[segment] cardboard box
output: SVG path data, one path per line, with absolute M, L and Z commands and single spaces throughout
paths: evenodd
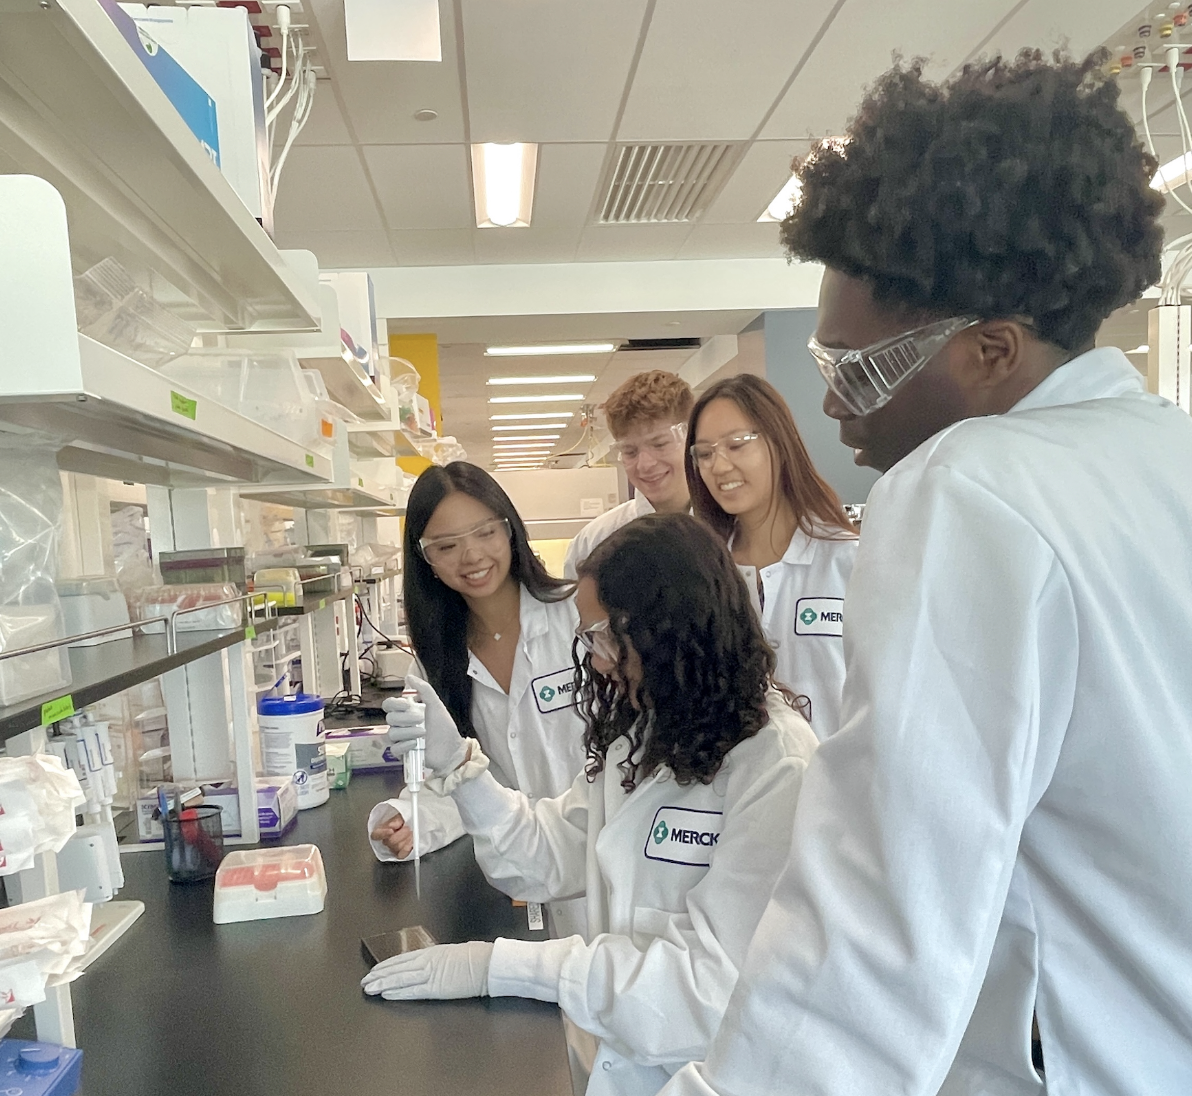
M 352 772 L 351 745 L 349 741 L 341 740 L 326 744 L 326 754 L 328 785 L 330 789 L 346 789 L 350 781 Z
M 256 780 L 258 821 L 262 838 L 281 837 L 292 825 L 297 815 L 297 797 L 292 783 L 276 777 L 267 777 Z M 223 812 L 222 820 L 224 837 L 239 837 L 242 832 L 239 800 L 236 787 L 230 785 L 216 787 L 204 797 L 205 803 L 221 807 Z M 137 801 L 137 823 L 139 840 L 143 842 L 157 842 L 162 840 L 162 829 L 160 821 L 152 818 L 158 803 L 156 793 L 140 796 Z
M 348 755 L 352 769 L 357 772 L 387 771 L 402 768 L 402 756 L 391 747 L 388 738 L 388 727 L 383 725 L 378 727 L 343 728 L 326 731 L 326 740 L 328 749 L 336 742 L 348 742 L 350 747 Z

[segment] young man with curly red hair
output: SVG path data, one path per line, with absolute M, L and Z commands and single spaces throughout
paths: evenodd
M 635 497 L 599 516 L 582 529 L 569 546 L 564 565 L 564 576 L 574 580 L 578 565 L 607 537 L 629 522 L 645 514 L 686 512 L 691 507 L 684 467 L 687 419 L 694 402 L 692 388 L 675 373 L 653 369 L 633 376 L 616 389 L 603 404 L 616 455 L 625 468 L 627 478 L 636 491 Z
M 829 385 L 824 406 L 859 461 L 885 473 L 872 490 L 847 598 L 842 725 L 810 762 L 796 812 L 790 857 L 756 933 L 722 1027 L 704 1064 L 684 1068 L 663 1091 L 669 1096 L 885 1096 L 1143 1096 L 1192 1092 L 1192 671 L 1192 419 L 1154 394 L 1119 349 L 1093 346 L 1100 323 L 1159 279 L 1163 198 L 1150 184 L 1158 163 L 1141 145 L 1100 55 L 1079 63 L 1026 50 L 1017 59 L 971 62 L 941 86 L 926 80 L 920 64 L 898 65 L 875 84 L 841 142 L 819 148 L 798 170 L 803 198 L 781 229 L 791 256 L 825 264 L 812 354 Z M 1041 1055 L 1032 1061 L 1032 1017 L 1041 1037 Z

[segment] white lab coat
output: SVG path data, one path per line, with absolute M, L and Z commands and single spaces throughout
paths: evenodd
M 797 528 L 781 560 L 761 569 L 764 598 L 758 599 L 756 567 L 739 566 L 767 640 L 775 650 L 777 661 L 775 680 L 811 701 L 810 725 L 821 742 L 839 728 L 841 694 L 845 674 L 843 644 L 845 591 L 859 544 L 855 536 L 836 532 L 833 537 L 812 537 Z
M 1192 420 L 1170 403 L 1144 393 L 1139 375 L 1119 351 L 1104 347 L 1081 356 L 1049 376 L 1007 415 L 962 422 L 936 435 L 897 465 L 873 488 L 849 596 L 843 729 L 823 744 L 807 774 L 796 817 L 791 857 L 757 932 L 744 972 L 706 1065 L 683 1070 L 666 1093 L 737 1096 L 771 1093 L 928 1096 L 1028 1096 L 1045 1090 L 1030 1064 L 1030 1014 L 1037 1011 L 1050 1096 L 1165 1096 L 1192 1092 L 1192 671 Z
M 520 638 L 508 695 L 478 658 L 471 654 L 468 672 L 473 681 L 472 719 L 478 740 L 491 762 L 491 772 L 500 784 L 524 791 L 532 800 L 564 793 L 584 766 L 586 756 L 583 745 L 584 724 L 574 705 L 572 646 L 578 615 L 572 599 L 556 602 L 539 602 L 523 586 L 520 604 Z M 436 796 L 427 788 L 420 796 L 420 839 L 424 855 L 459 839 L 465 832 L 454 802 L 449 796 Z M 367 823 L 369 832 L 399 811 L 408 820 L 411 810 L 408 793 L 404 793 L 374 806 Z M 560 933 L 583 931 L 582 924 L 560 907 L 551 907 Z M 369 837 L 376 858 L 389 862 L 398 859 L 389 849 Z
M 578 565 L 585 560 L 598 545 L 623 526 L 638 518 L 655 512 L 654 507 L 642 494 L 603 513 L 585 525 L 568 546 L 564 564 L 564 577 L 575 580 Z
M 532 803 L 483 776 L 463 782 L 454 792 L 476 848 L 477 861 L 493 884 L 513 897 L 532 901 L 586 894 L 591 943 L 574 937 L 542 943 L 499 940 L 489 970 L 489 993 L 556 999 L 572 1022 L 601 1039 L 587 1096 L 654 1094 L 683 1063 L 701 1057 L 723 1013 L 748 944 L 787 851 L 794 806 L 815 739 L 805 721 L 772 692 L 769 724 L 733 749 L 711 784 L 678 785 L 668 768 L 642 780 L 631 794 L 624 791 L 618 766 L 629 752 L 628 738 L 610 745 L 605 769 L 591 782 L 582 774 L 564 796 Z

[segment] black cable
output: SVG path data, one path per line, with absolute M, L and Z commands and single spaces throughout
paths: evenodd
M 412 654 L 414 653 L 411 647 L 407 644 L 386 635 L 372 620 L 359 597 L 357 596 L 356 600 L 361 610 L 362 615 L 372 628 L 375 633 L 392 646 Z

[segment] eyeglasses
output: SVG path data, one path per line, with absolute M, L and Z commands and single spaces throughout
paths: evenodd
M 430 538 L 421 538 L 418 543 L 420 553 L 427 562 L 433 566 L 445 565 L 455 562 L 462 557 L 469 543 L 483 548 L 498 542 L 498 538 L 502 536 L 508 541 L 512 536 L 510 522 L 505 517 L 487 520 L 461 533 Z
M 730 462 L 734 460 L 734 455 L 738 454 L 753 442 L 759 439 L 761 435 L 755 431 L 730 435 L 713 442 L 702 442 L 694 444 L 688 449 L 695 464 L 706 467 L 712 464 L 718 451 Z
M 596 656 L 611 662 L 616 662 L 618 657 L 618 650 L 615 638 L 609 632 L 610 623 L 608 619 L 603 619 L 586 628 L 581 623 L 575 630 L 575 637 L 585 649 Z
M 890 401 L 898 387 L 919 371 L 956 335 L 980 322 L 978 318 L 968 316 L 951 318 L 920 327 L 860 349 L 844 350 L 825 347 L 813 336 L 808 342 L 808 348 L 826 382 L 851 412 L 859 416 L 868 415 Z
M 619 462 L 625 465 L 635 465 L 642 455 L 648 452 L 657 459 L 664 458 L 673 452 L 676 446 L 680 445 L 686 436 L 687 427 L 685 423 L 675 423 L 665 432 L 660 433 L 648 439 L 619 442 L 613 443 L 611 450 Z

